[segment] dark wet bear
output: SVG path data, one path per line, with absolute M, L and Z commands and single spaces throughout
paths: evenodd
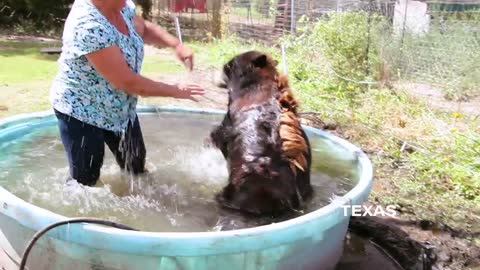
M 228 111 L 221 124 L 210 133 L 210 140 L 222 152 L 228 163 L 229 169 L 229 183 L 215 199 L 223 206 L 256 215 L 270 215 L 275 216 L 296 210 L 300 210 L 302 203 L 312 195 L 312 188 L 310 182 L 311 150 L 308 139 L 300 124 L 297 113 L 297 103 L 289 88 L 287 77 L 281 74 L 276 70 L 277 62 L 268 55 L 257 51 L 250 51 L 233 57 L 223 68 L 222 81 L 217 85 L 229 89 Z

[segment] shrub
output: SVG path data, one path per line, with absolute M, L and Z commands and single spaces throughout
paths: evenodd
M 74 1 L 72 0 L 0 0 L 0 21 L 3 26 L 10 26 L 18 24 L 24 25 L 27 24 L 32 24 L 32 26 L 42 29 L 49 28 L 58 27 L 58 23 L 63 21 L 68 14 L 70 6 Z
M 383 28 L 383 17 L 374 14 L 369 14 L 365 12 L 343 12 L 331 15 L 328 19 L 319 21 L 315 26 L 312 32 L 314 42 L 331 64 L 333 69 L 341 75 L 351 79 L 360 81 L 367 80 L 379 80 L 379 67 L 380 63 L 379 54 L 380 35 Z

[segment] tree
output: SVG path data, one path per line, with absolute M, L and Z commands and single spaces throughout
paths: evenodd
M 66 17 L 74 0 L 0 0 L 0 21 L 3 25 L 7 26 L 19 23 L 29 22 L 34 24 L 34 26 L 43 28 L 46 27 L 58 25 L 58 22 L 63 21 Z
M 151 18 L 152 7 L 153 5 L 152 0 L 135 0 L 134 2 L 142 8 L 142 17 L 145 19 L 150 20 Z

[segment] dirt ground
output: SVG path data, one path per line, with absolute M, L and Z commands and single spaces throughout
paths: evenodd
M 358 235 L 369 239 L 380 246 L 400 264 L 405 270 L 480 270 L 480 246 L 473 244 L 472 238 L 480 238 L 480 231 L 475 233 L 456 230 L 445 225 L 434 223 L 428 220 L 423 220 L 403 214 L 397 211 L 397 215 L 393 218 L 380 216 L 373 216 L 352 217 L 349 230 Z M 309 125 L 325 130 L 345 139 L 349 141 L 349 137 L 340 127 L 333 125 L 327 125 L 320 120 L 311 117 L 307 117 L 304 122 Z M 381 153 L 364 150 L 371 159 L 375 155 L 381 155 Z M 369 201 L 365 205 L 375 207 L 375 202 Z
M 458 270 L 463 269 L 480 270 L 480 248 L 473 245 L 467 239 L 474 236 L 464 232 L 456 231 L 441 224 L 434 224 L 425 220 L 415 220 L 400 215 L 395 218 L 369 217 L 354 217 L 350 225 L 350 230 L 360 235 L 368 237 L 383 248 L 407 270 Z M 212 80 L 214 70 L 198 68 L 191 73 L 187 72 L 173 75 L 161 74 L 156 74 L 148 77 L 156 79 L 161 79 L 168 82 L 187 82 L 198 83 L 205 87 L 207 95 L 199 99 L 199 103 L 187 100 L 177 100 L 165 98 L 159 99 L 153 98 L 141 99 L 139 104 L 150 105 L 172 105 L 226 109 L 227 94 L 225 90 L 215 87 Z M 403 84 L 401 88 L 406 88 L 411 90 L 412 95 L 424 99 L 436 107 L 449 109 L 455 111 L 480 114 L 480 101 L 471 101 L 462 103 L 445 101 L 434 88 L 422 85 Z M 320 121 L 314 122 L 310 119 L 304 122 L 311 124 L 345 138 L 344 134 L 341 129 L 335 126 L 327 126 Z M 147 55 L 165 53 L 150 47 L 146 51 Z M 172 57 L 172 54 L 165 54 L 165 57 Z M 376 153 L 367 153 L 371 156 Z M 26 39 L 32 40 L 31 36 Z
M 466 115 L 480 115 L 480 96 L 468 98 L 463 98 L 465 99 L 457 101 L 449 100 L 445 99 L 444 95 L 441 90 L 431 85 L 425 84 L 406 82 L 394 85 L 396 89 L 400 89 L 408 92 L 412 96 L 421 100 L 425 101 L 429 107 L 439 109 L 447 110 L 447 111 L 460 113 Z
M 368 237 L 383 248 L 402 265 L 403 269 L 421 270 L 440 270 L 463 269 L 476 270 L 480 269 L 480 248 L 473 245 L 466 239 L 472 236 L 464 232 L 456 231 L 441 224 L 435 224 L 425 220 L 419 220 L 406 218 L 401 215 L 394 218 L 388 218 L 379 216 L 373 217 L 352 217 L 350 225 L 350 230 L 361 236 Z
M 456 231 L 441 224 L 434 224 L 426 220 L 416 220 L 400 215 L 395 218 L 373 217 L 354 217 L 350 225 L 350 230 L 355 233 L 369 238 L 388 252 L 405 270 L 458 270 L 462 269 L 480 270 L 480 247 L 475 247 L 468 239 L 474 236 L 466 232 Z M 182 80 L 198 83 L 206 87 L 207 96 L 193 106 L 225 109 L 227 95 L 225 91 L 214 86 L 211 80 L 212 70 L 197 70 L 191 74 L 174 76 L 158 76 L 168 81 L 175 81 Z M 341 129 L 335 126 L 327 125 L 321 122 L 313 122 L 311 118 L 305 118 L 303 122 L 333 133 L 338 136 L 346 138 Z M 164 103 L 169 104 L 177 104 L 187 105 L 188 101 L 184 102 L 171 100 Z M 472 107 L 472 114 L 480 107 Z M 368 153 L 372 156 L 376 153 Z M 448 104 L 452 106 L 454 102 Z

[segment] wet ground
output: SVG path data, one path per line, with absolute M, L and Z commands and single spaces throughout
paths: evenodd
M 345 242 L 345 246 L 343 256 L 336 269 L 337 270 L 401 270 L 398 264 L 385 252 L 379 246 L 367 239 L 351 233 L 348 233 Z

